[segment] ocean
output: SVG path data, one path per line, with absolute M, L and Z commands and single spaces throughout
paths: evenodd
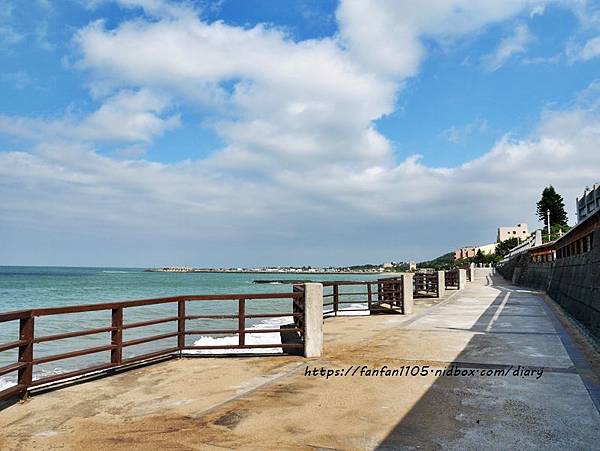
M 147 272 L 139 268 L 55 267 L 28 267 L 0 266 L 0 313 L 39 307 L 53 307 L 194 294 L 291 292 L 292 288 L 290 284 L 255 284 L 254 280 L 308 279 L 315 281 L 338 280 L 372 280 L 379 276 L 374 274 L 340 274 L 336 275 L 263 273 L 177 273 Z M 36 336 L 55 334 L 111 326 L 110 311 L 102 311 L 36 318 L 35 329 Z M 34 358 L 96 346 L 110 344 L 110 334 L 103 333 L 34 345 Z M 109 362 L 109 351 L 35 366 L 34 379 L 83 367 Z M 176 316 L 177 304 L 128 308 L 124 310 L 124 323 Z M 187 314 L 229 314 L 237 312 L 237 302 L 200 302 L 187 303 Z M 247 303 L 248 312 L 291 312 L 291 300 L 261 300 Z M 176 331 L 177 323 L 173 322 L 124 331 L 124 340 Z M 176 337 L 124 348 L 124 358 L 174 346 Z M 188 336 L 187 344 L 203 345 L 216 344 L 237 344 L 237 335 Z M 228 329 L 237 327 L 237 320 L 204 321 L 200 320 L 187 320 L 187 329 Z M 282 316 L 276 318 L 247 320 L 247 328 L 272 328 L 291 322 L 291 317 Z M 18 320 L 0 324 L 0 343 L 18 340 Z M 279 335 L 271 334 L 247 334 L 246 343 L 279 343 Z M 17 350 L 0 352 L 0 367 L 14 363 L 17 358 Z M 14 384 L 17 376 L 13 374 L 0 377 L 0 390 Z M 266 348 L 264 352 L 281 352 L 276 348 Z

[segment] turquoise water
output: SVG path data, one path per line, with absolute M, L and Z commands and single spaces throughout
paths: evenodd
M 0 267 L 0 313 L 37 307 L 53 307 L 193 294 L 246 293 L 290 293 L 293 286 L 286 284 L 254 284 L 253 280 L 262 279 L 356 280 L 375 279 L 377 275 L 264 274 L 246 273 L 160 273 L 146 272 L 138 268 L 13 267 Z M 103 311 L 36 318 L 35 327 L 36 336 L 46 335 L 111 326 L 110 311 Z M 35 345 L 34 358 L 74 350 L 110 344 L 110 334 L 103 333 Z M 247 312 L 281 312 L 283 317 L 267 320 L 248 320 L 247 327 L 276 326 L 290 321 L 284 314 L 292 311 L 290 299 L 273 300 L 247 301 Z M 36 366 L 35 378 L 109 361 L 109 352 L 74 358 Z M 177 305 L 172 304 L 124 309 L 124 323 L 176 316 Z M 237 301 L 205 302 L 187 303 L 186 314 L 237 313 Z M 176 322 L 123 331 L 125 340 L 176 331 Z M 124 358 L 175 346 L 175 338 L 124 348 Z M 188 321 L 186 325 L 187 329 L 231 329 L 237 327 L 237 320 L 205 321 Z M 236 343 L 237 338 L 230 334 L 188 337 L 186 344 Z M 18 320 L 0 324 L 0 344 L 18 339 Z M 0 367 L 14 363 L 17 357 L 15 350 L 0 352 Z M 270 344 L 278 340 L 278 334 L 256 334 L 251 339 Z M 0 381 L 0 389 L 14 383 L 14 376 L 4 376 Z

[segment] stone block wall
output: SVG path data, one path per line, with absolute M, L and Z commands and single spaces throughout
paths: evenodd
M 558 303 L 575 318 L 585 325 L 591 334 L 600 339 L 600 230 L 595 230 L 594 235 L 594 248 L 589 252 L 556 260 L 553 265 L 551 278 L 547 292 L 550 297 Z
M 528 262 L 523 265 L 519 277 L 516 283 L 528 287 L 538 290 L 545 291 L 547 290 L 552 277 L 553 263 L 549 262 L 539 263 Z
M 590 333 L 600 340 L 600 228 L 594 232 L 593 242 L 594 246 L 592 250 L 583 254 L 563 258 L 547 263 L 535 263 L 531 261 L 528 253 L 521 254 L 502 265 L 498 266 L 497 271 L 506 279 L 518 285 L 547 292 L 550 297 L 587 328 Z

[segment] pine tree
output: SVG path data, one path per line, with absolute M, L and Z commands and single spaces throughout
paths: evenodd
M 564 202 L 562 196 L 555 191 L 554 187 L 551 185 L 544 189 L 540 201 L 537 202 L 537 213 L 540 220 L 547 226 L 547 211 L 550 210 L 550 220 L 551 226 L 562 226 L 567 227 L 567 214 L 564 207 Z
M 481 249 L 478 249 L 476 254 L 473 260 L 473 262 L 477 264 L 486 262 L 485 256 L 482 252 Z

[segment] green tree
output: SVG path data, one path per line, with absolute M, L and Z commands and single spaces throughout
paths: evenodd
M 479 248 L 473 260 L 473 262 L 477 264 L 486 263 L 486 260 L 484 255 L 480 249 Z
M 564 202 L 562 196 L 555 191 L 554 187 L 551 185 L 544 189 L 540 201 L 537 202 L 537 213 L 540 220 L 544 222 L 546 227 L 548 224 L 547 211 L 550 211 L 550 220 L 551 226 L 560 226 L 567 227 L 567 214 L 564 207 Z
M 494 264 L 499 262 L 502 258 L 501 256 L 496 254 L 497 253 L 492 253 L 494 254 L 489 254 L 485 255 L 485 263 L 489 263 Z
M 498 243 L 495 252 L 497 256 L 503 257 L 508 254 L 510 250 L 517 246 L 520 242 L 519 238 L 515 237 L 513 237 Z

